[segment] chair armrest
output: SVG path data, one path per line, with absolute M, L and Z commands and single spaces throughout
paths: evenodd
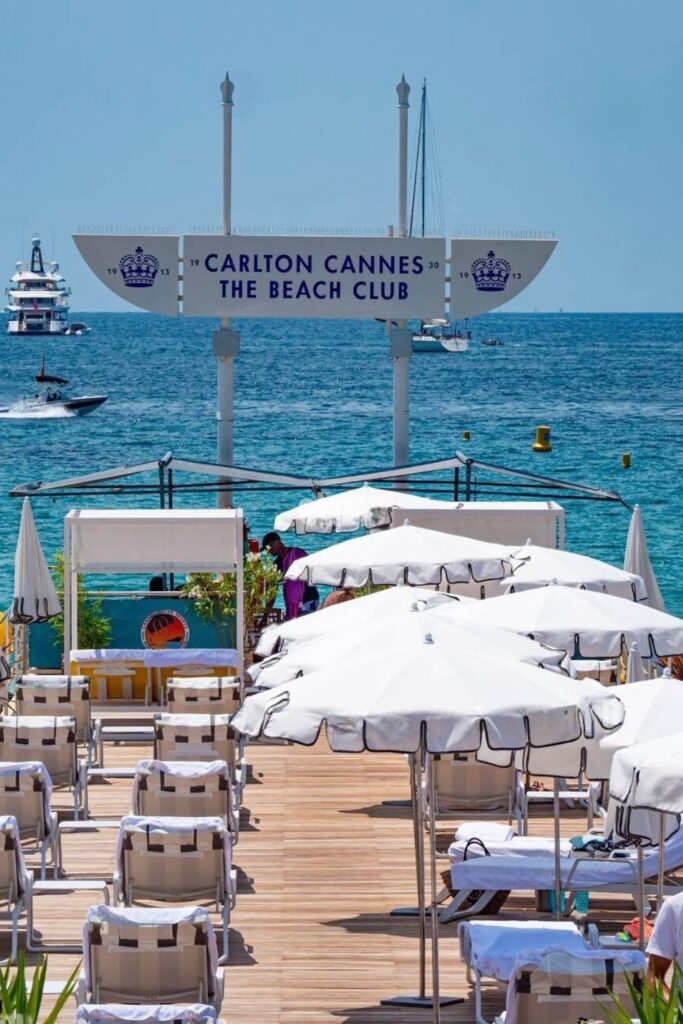
M 119 870 L 114 870 L 112 878 L 112 885 L 113 905 L 117 907 L 122 900 L 121 887 L 121 876 Z
M 81 1005 L 85 1004 L 87 999 L 86 980 L 85 970 L 82 968 L 79 973 L 75 990 L 75 994 L 77 1005 Z
M 216 973 L 217 1003 L 216 1010 L 220 1015 L 221 1006 L 224 1000 L 225 986 L 225 969 L 218 967 Z

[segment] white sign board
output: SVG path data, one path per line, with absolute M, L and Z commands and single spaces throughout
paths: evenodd
M 148 311 L 173 316 L 178 315 L 178 236 L 74 235 L 74 242 L 89 267 L 106 286 L 121 298 Z
M 214 316 L 386 319 L 434 318 L 443 316 L 445 301 L 445 240 L 428 238 L 239 236 L 192 236 L 183 239 L 183 310 L 187 315 Z
M 513 298 L 526 288 L 542 269 L 556 246 L 556 240 L 516 239 L 456 239 L 451 239 L 451 264 L 450 315 L 455 319 L 473 317 L 499 307 Z

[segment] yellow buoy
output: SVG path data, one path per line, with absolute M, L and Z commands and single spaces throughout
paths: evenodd
M 622 468 L 626 469 L 631 467 L 631 452 L 624 452 L 621 457 L 621 464 Z
M 463 441 L 469 441 L 471 436 L 471 434 L 469 430 L 464 430 L 462 436 Z
M 550 435 L 551 431 L 549 426 L 545 425 L 539 425 L 536 429 L 536 435 L 534 443 L 532 445 L 532 450 L 538 452 L 548 452 L 552 450 L 552 446 L 550 442 Z

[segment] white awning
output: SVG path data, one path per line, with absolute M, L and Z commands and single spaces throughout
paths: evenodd
M 136 573 L 233 571 L 242 553 L 242 515 L 240 510 L 179 510 L 120 509 L 116 510 L 74 510 L 65 517 L 71 534 L 71 565 L 76 572 Z

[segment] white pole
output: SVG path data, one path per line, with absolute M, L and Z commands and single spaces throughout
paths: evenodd
M 406 466 L 409 461 L 409 380 L 410 358 L 412 354 L 412 333 L 406 330 L 406 321 L 400 320 L 396 328 L 392 325 L 390 332 L 393 363 L 393 453 L 395 466 Z M 398 235 L 406 238 L 408 231 L 407 219 L 408 197 L 408 116 L 410 87 L 403 76 L 397 87 L 399 116 L 398 191 Z M 406 481 L 396 485 L 398 489 L 405 489 Z
M 71 630 L 72 626 L 71 619 L 72 614 L 71 591 L 72 574 L 71 569 L 71 535 L 69 518 L 65 516 L 64 525 L 63 568 L 63 581 L 64 585 L 63 602 L 63 642 L 64 646 L 63 659 L 63 670 L 65 674 L 70 675 L 70 662 Z
M 217 463 L 228 467 L 233 464 L 234 412 L 234 358 L 239 354 L 240 336 L 238 332 L 231 329 L 229 317 L 222 317 L 220 331 L 214 332 L 213 339 L 214 351 L 217 361 Z M 222 99 L 223 117 L 223 198 L 222 204 L 223 222 L 223 234 L 231 235 L 232 141 L 232 119 L 234 86 L 227 73 L 220 86 Z M 221 508 L 231 507 L 232 501 L 231 490 L 218 491 L 217 505 Z

